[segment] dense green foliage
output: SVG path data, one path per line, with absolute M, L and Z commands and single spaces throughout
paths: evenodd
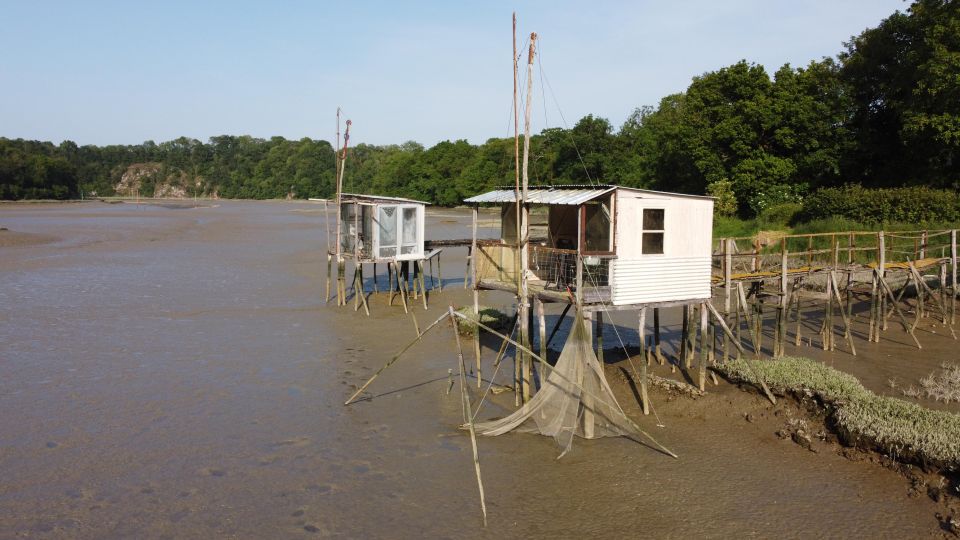
M 800 217 L 804 222 L 834 217 L 843 218 L 865 224 L 886 224 L 899 222 L 923 225 L 934 223 L 960 221 L 960 193 L 954 190 L 940 189 L 932 189 L 924 186 L 878 189 L 866 189 L 858 185 L 849 185 L 841 187 L 821 189 L 805 199 Z
M 686 91 L 663 98 L 657 107 L 640 107 L 617 130 L 608 120 L 588 115 L 569 129 L 549 128 L 531 138 L 530 178 L 533 183 L 575 183 L 598 182 L 692 193 L 710 193 L 718 198 L 718 214 L 760 219 L 760 225 L 789 222 L 811 193 L 852 183 L 868 187 L 922 186 L 952 189 L 960 188 L 960 0 L 916 0 L 905 13 L 898 12 L 852 39 L 841 54 L 797 69 L 786 64 L 770 76 L 762 66 L 744 61 L 695 77 Z M 66 198 L 93 192 L 101 196 L 135 189 L 143 195 L 171 192 L 171 185 L 181 194 L 245 198 L 328 197 L 334 192 L 334 150 L 325 140 L 217 136 L 204 143 L 187 137 L 159 144 L 99 147 L 0 139 L 0 198 Z M 443 141 L 428 149 L 415 142 L 381 146 L 361 144 L 350 150 L 344 190 L 411 197 L 451 206 L 468 196 L 514 181 L 513 139 L 493 138 L 477 146 L 464 141 Z M 878 210 L 870 214 L 840 213 L 861 222 L 923 220 L 927 217 Z M 815 201 L 837 201 L 839 192 L 828 190 Z

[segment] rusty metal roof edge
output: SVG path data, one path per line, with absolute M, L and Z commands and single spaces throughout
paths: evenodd
M 341 198 L 342 202 L 345 198 L 359 201 L 366 200 L 372 201 L 387 202 L 410 203 L 414 204 L 431 205 L 427 202 L 406 198 L 364 194 L 342 193 Z

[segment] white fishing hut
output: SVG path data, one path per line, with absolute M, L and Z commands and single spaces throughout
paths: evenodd
M 710 299 L 711 293 L 711 274 L 713 198 L 605 185 L 597 186 L 541 186 L 528 189 L 526 203 L 532 212 L 527 274 L 530 294 L 543 301 L 573 302 L 572 294 L 581 283 L 584 308 L 605 304 L 616 306 L 690 304 Z M 473 253 L 475 285 L 478 289 L 496 289 L 516 292 L 519 261 L 517 256 L 516 195 L 513 188 L 492 191 L 466 199 L 466 203 L 476 205 L 499 205 L 501 209 L 501 234 L 499 240 L 477 240 Z M 536 207 L 547 207 L 545 228 L 542 214 L 535 211 Z
M 425 202 L 404 198 L 351 194 L 341 194 L 340 226 L 340 254 L 346 258 L 353 258 L 361 262 L 386 262 L 419 260 L 424 258 L 424 244 Z

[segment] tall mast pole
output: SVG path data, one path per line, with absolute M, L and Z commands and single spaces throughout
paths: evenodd
M 519 314 L 520 314 L 522 343 L 529 348 L 530 343 L 529 334 L 529 295 L 527 273 L 529 262 L 529 214 L 526 202 L 528 193 L 528 174 L 530 139 L 530 129 L 533 91 L 533 64 L 535 53 L 536 33 L 531 33 L 528 58 L 527 75 L 527 92 L 525 112 L 524 142 L 522 172 L 521 208 L 520 260 L 520 294 L 521 298 Z M 523 354 L 524 401 L 529 401 L 532 383 L 531 359 L 528 354 Z
M 517 248 L 517 255 L 514 266 L 516 270 L 518 293 L 521 287 L 519 251 L 521 250 L 521 224 L 520 161 L 518 116 L 518 61 L 516 37 L 516 14 L 514 11 L 513 16 L 513 105 L 514 127 L 514 147 L 515 169 L 515 221 Z
M 336 208 L 335 247 L 334 251 L 336 255 L 337 263 L 341 262 L 340 248 L 341 240 L 341 221 L 342 217 L 341 212 L 341 191 L 340 168 L 340 116 L 341 110 L 338 106 L 336 113 L 337 124 L 336 133 L 335 164 L 335 202 Z

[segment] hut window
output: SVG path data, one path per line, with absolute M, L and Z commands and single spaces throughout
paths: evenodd
M 664 254 L 664 249 L 665 209 L 643 209 L 642 246 L 641 250 L 642 254 Z
M 611 218 L 609 203 L 605 201 L 585 204 L 585 212 L 584 243 L 586 252 L 601 253 L 606 253 L 611 251 Z
M 378 223 L 379 243 L 379 256 L 385 258 L 397 256 L 397 206 L 381 206 L 379 209 Z
M 402 235 L 401 254 L 405 255 L 410 254 L 414 254 L 419 251 L 418 238 L 418 229 L 417 208 L 414 207 L 402 208 Z

